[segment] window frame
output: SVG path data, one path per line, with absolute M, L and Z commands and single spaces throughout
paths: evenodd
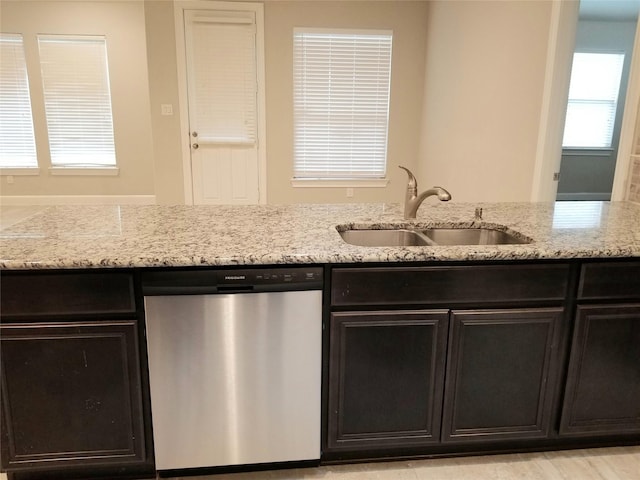
M 294 27 L 292 38 L 293 61 L 292 65 L 293 73 L 293 150 L 292 167 L 293 173 L 290 184 L 294 187 L 310 187 L 314 188 L 333 187 L 384 187 L 388 185 L 388 155 L 389 121 L 391 102 L 391 83 L 393 64 L 393 29 L 353 29 L 331 28 L 312 28 Z M 299 59 L 296 54 L 297 34 L 342 35 L 352 36 L 365 35 L 379 35 L 388 37 L 388 48 L 389 60 L 388 69 L 385 73 L 387 77 L 386 106 L 384 130 L 383 171 L 381 176 L 354 175 L 350 176 L 296 176 L 296 166 L 297 162 L 296 153 L 298 137 L 297 130 L 299 120 L 296 116 L 296 106 L 299 99 L 296 94 L 299 79 L 297 71 L 299 60 L 305 61 L 303 58 Z

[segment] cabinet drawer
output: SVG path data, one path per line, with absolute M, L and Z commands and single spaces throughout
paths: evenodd
M 75 272 L 37 273 L 7 272 L 2 274 L 1 289 L 1 312 L 3 318 L 68 314 L 119 313 L 136 312 L 132 274 L 124 272 L 94 273 L 83 273 Z
M 332 284 L 331 301 L 333 306 L 364 305 L 425 304 L 434 305 L 474 304 L 508 302 L 511 304 L 533 300 L 542 301 L 563 301 L 566 295 L 569 278 L 569 266 L 562 264 L 552 265 L 548 264 L 532 265 L 496 265 L 427 267 L 335 268 L 332 274 Z
M 599 262 L 597 263 L 587 263 L 582 266 L 578 295 L 578 299 L 604 299 L 608 298 L 617 299 L 640 299 L 640 262 L 623 262 L 619 263 L 605 262 Z

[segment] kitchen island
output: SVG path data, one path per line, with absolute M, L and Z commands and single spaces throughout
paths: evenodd
M 544 204 L 423 204 L 415 221 L 404 221 L 400 204 L 303 205 L 230 207 L 170 206 L 77 206 L 27 207 L 2 218 L 0 264 L 2 271 L 2 466 L 13 480 L 91 478 L 141 478 L 155 475 L 142 278 L 149 272 L 180 272 L 181 278 L 222 267 L 234 269 L 305 265 L 324 268 L 322 360 L 322 462 L 515 451 L 640 443 L 640 205 L 626 202 L 565 202 Z M 494 228 L 525 238 L 531 243 L 508 245 L 366 247 L 347 244 L 337 230 L 447 227 Z

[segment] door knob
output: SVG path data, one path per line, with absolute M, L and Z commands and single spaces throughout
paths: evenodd
M 193 149 L 197 149 L 199 148 L 199 144 L 195 143 L 193 145 L 192 143 L 192 147 Z

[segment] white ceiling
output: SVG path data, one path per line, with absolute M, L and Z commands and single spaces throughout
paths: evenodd
M 595 20 L 637 20 L 640 8 L 640 0 L 580 0 L 580 18 Z

